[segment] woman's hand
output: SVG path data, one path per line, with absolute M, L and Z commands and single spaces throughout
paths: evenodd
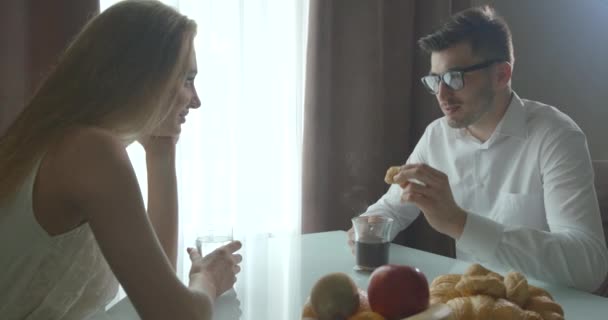
M 177 142 L 180 136 L 167 136 L 149 135 L 141 137 L 137 140 L 143 147 L 147 154 L 150 153 L 161 154 L 166 153 L 174 149 Z
M 231 288 L 236 281 L 236 274 L 240 272 L 241 268 L 238 264 L 242 261 L 242 256 L 234 253 L 241 248 L 242 244 L 238 241 L 234 241 L 215 250 L 202 258 L 200 254 L 195 248 L 187 248 L 192 262 L 192 266 L 190 272 L 190 280 L 208 282 L 202 284 L 207 290 L 213 292 L 207 292 L 213 300 Z

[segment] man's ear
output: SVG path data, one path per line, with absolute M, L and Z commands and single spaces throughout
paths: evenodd
M 496 85 L 501 88 L 502 88 L 510 84 L 512 73 L 513 68 L 511 63 L 505 61 L 496 65 Z

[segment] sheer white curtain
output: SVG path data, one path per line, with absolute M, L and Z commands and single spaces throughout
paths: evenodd
M 300 232 L 302 114 L 304 78 L 304 65 L 308 0 L 163 0 L 196 21 L 198 25 L 195 47 L 199 71 L 196 84 L 202 103 L 201 109 L 191 111 L 183 128 L 178 147 L 178 176 L 180 199 L 180 254 L 177 273 L 187 275 L 189 264 L 184 247 L 193 246 L 197 231 L 209 225 L 232 225 L 236 240 L 253 235 L 295 234 Z M 146 180 L 144 155 L 140 145 L 134 144 L 128 149 L 146 199 Z M 100 0 L 101 11 L 120 0 Z

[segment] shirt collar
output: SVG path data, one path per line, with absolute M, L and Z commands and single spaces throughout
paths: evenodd
M 517 137 L 524 140 L 527 136 L 526 117 L 523 100 L 513 91 L 511 100 L 507 109 L 501 120 L 499 122 L 494 132 L 486 143 L 495 139 L 495 137 L 500 135 Z M 457 136 L 461 138 L 470 138 L 471 136 L 466 128 L 455 129 Z
M 526 124 L 526 115 L 523 102 L 519 96 L 514 92 L 510 103 L 503 117 L 496 128 L 494 133 L 502 135 L 517 137 L 522 139 L 526 138 L 528 134 Z

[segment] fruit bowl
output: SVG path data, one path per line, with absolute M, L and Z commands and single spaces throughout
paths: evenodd
M 401 320 L 448 320 L 451 314 L 451 309 L 446 304 L 438 303 L 431 306 L 425 310 L 419 313 L 406 318 L 400 319 Z M 355 314 L 350 316 L 347 320 L 389 320 L 381 315 L 369 309 L 369 305 L 361 307 Z M 312 309 L 312 307 L 308 299 L 304 307 L 301 320 L 319 320 Z
M 448 318 L 452 310 L 445 304 L 437 304 L 429 307 L 429 287 L 425 275 L 417 269 L 409 266 L 399 265 L 386 265 L 376 269 L 370 277 L 367 291 L 357 287 L 350 277 L 343 273 L 334 273 L 326 275 L 319 279 L 312 288 L 311 293 L 302 310 L 302 320 L 439 320 Z
M 425 310 L 419 313 L 403 319 L 401 320 L 443 320 L 448 319 L 452 313 L 451 309 L 446 305 L 441 303 L 437 303 L 430 306 Z

